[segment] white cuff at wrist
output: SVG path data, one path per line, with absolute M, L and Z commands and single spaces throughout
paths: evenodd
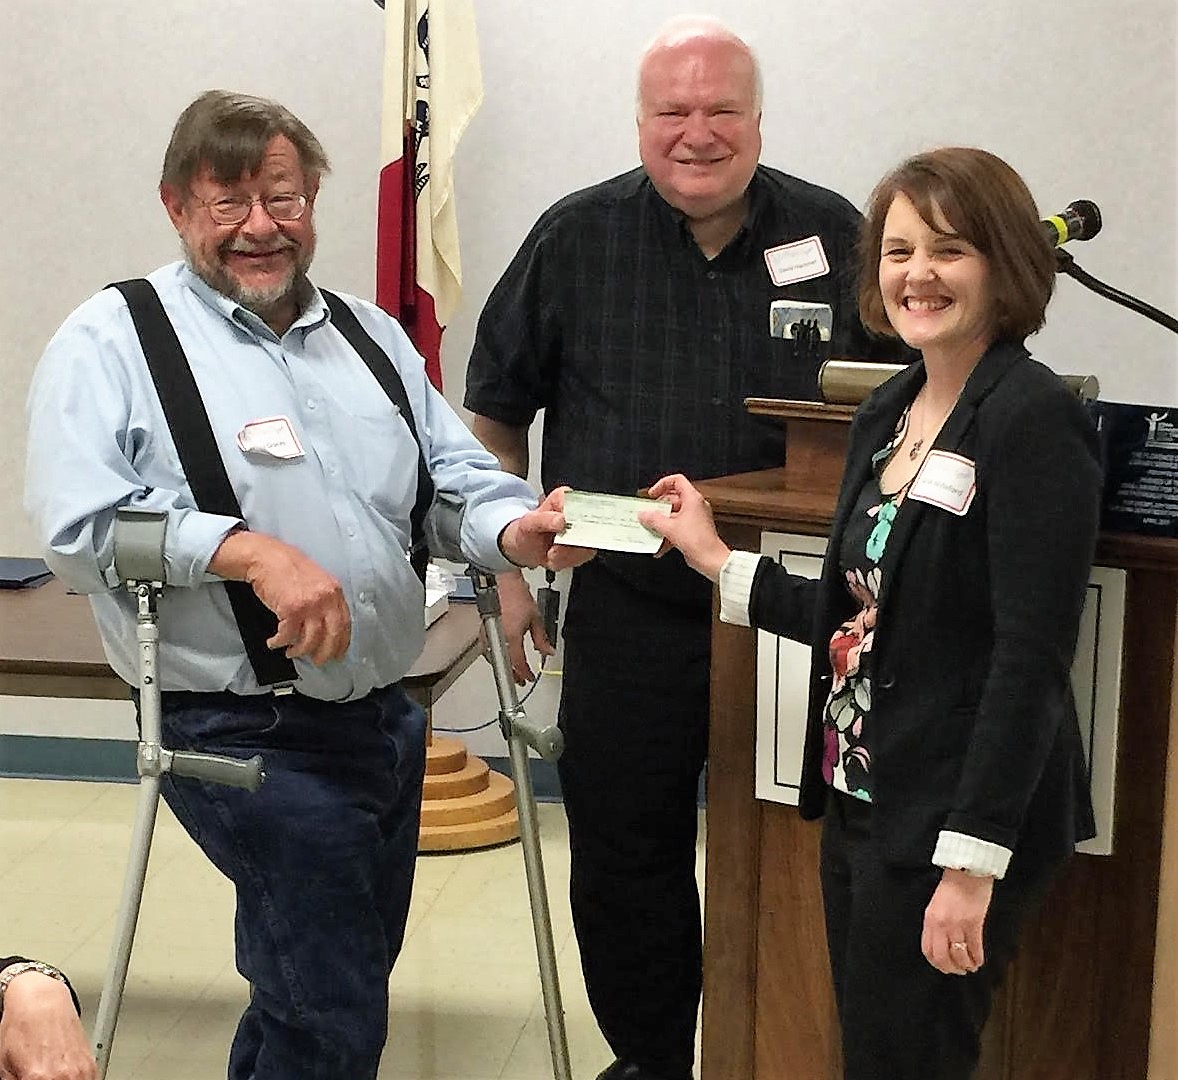
M 750 626 L 749 609 L 753 580 L 762 556 L 756 553 L 734 550 L 729 555 L 720 571 L 718 582 L 720 593 L 720 621 L 735 625 Z
M 941 830 L 932 858 L 932 863 L 945 869 L 961 870 L 973 876 L 1003 878 L 1012 856 L 1012 851 L 1004 846 L 965 834 L 946 830 Z

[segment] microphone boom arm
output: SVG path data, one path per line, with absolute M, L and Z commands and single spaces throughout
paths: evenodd
M 1072 256 L 1061 248 L 1056 248 L 1057 272 L 1067 275 L 1094 292 L 1139 314 L 1178 334 L 1178 319 L 1129 294 L 1115 288 L 1099 280 L 1077 265 Z

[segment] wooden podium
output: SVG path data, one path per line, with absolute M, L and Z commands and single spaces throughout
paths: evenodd
M 1097 563 L 1127 571 L 1114 842 L 1111 856 L 1077 855 L 1027 926 L 986 1030 L 979 1080 L 1178 1080 L 1178 722 L 1172 722 L 1178 690 L 1178 541 L 1105 533 L 1098 546 Z M 837 1024 L 830 981 L 817 866 L 820 823 L 802 822 L 795 808 L 755 799 L 756 632 L 713 621 L 707 832 L 702 1080 L 836 1080 L 841 1074 Z M 729 545 L 757 552 L 762 531 L 826 535 L 833 512 L 852 408 L 797 402 L 763 402 L 749 407 L 785 421 L 788 446 L 787 467 L 699 483 L 711 503 L 718 526 Z

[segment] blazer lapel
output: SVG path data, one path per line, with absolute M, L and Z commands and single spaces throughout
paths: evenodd
M 831 528 L 831 539 L 836 543 L 841 541 L 841 534 L 863 486 L 871 475 L 873 457 L 891 438 L 904 408 L 909 404 L 924 381 L 923 363 L 917 361 L 882 385 L 864 404 L 856 421 L 858 429 L 850 447 Z
M 1029 355 L 1021 345 L 997 343 L 985 353 L 967 379 L 957 402 L 929 450 L 959 451 L 973 425 L 979 405 L 1015 362 Z M 921 501 L 905 498 L 898 509 L 880 565 L 882 589 L 879 599 L 881 610 L 889 582 L 894 580 L 895 571 L 914 532 L 927 513 L 942 512 Z

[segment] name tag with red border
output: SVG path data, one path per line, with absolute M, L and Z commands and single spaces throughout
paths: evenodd
M 958 516 L 964 516 L 968 511 L 976 493 L 976 467 L 972 460 L 957 454 L 941 450 L 931 450 L 927 455 L 909 490 L 907 497 L 935 506 Z
M 829 273 L 830 267 L 820 237 L 815 235 L 810 237 L 776 246 L 765 250 L 764 257 L 772 283 L 777 286 L 784 286 L 820 277 Z
M 237 444 L 244 453 L 291 460 L 304 457 L 304 452 L 300 442 L 288 418 L 283 415 L 251 421 L 245 424 L 237 436 Z

